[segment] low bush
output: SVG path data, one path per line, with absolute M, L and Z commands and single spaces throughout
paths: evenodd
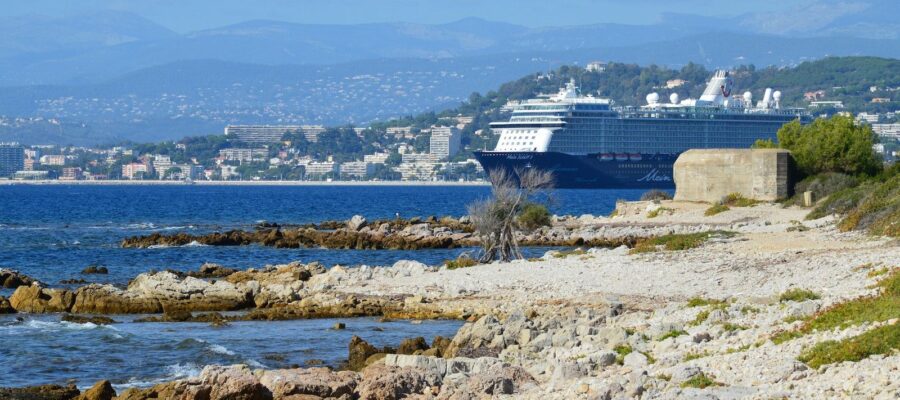
M 773 342 L 778 343 L 798 337 L 815 330 L 822 331 L 851 326 L 869 322 L 876 322 L 885 321 L 900 316 L 900 269 L 896 269 L 887 276 L 878 282 L 877 287 L 881 289 L 877 295 L 858 298 L 834 305 L 810 317 L 806 318 L 804 323 L 796 330 L 780 332 L 772 338 Z
M 711 232 L 705 232 L 686 234 L 672 234 L 651 238 L 639 240 L 631 250 L 630 254 L 653 252 L 657 251 L 658 246 L 663 246 L 665 250 L 674 251 L 693 249 L 700 246 L 711 237 L 718 236 L 732 236 L 734 233 L 722 231 L 713 231 Z
M 721 386 L 721 384 L 715 381 L 709 377 L 704 373 L 701 372 L 682 383 L 681 386 L 683 388 L 693 388 L 704 389 L 708 387 L 715 386 Z
M 465 255 L 463 255 L 454 260 L 449 260 L 445 261 L 445 265 L 449 269 L 453 270 L 454 269 L 472 267 L 470 266 L 478 265 L 477 261 Z
M 900 324 L 895 323 L 870 330 L 860 335 L 839 341 L 827 341 L 819 343 L 801 353 L 798 360 L 807 364 L 813 368 L 818 368 L 823 365 L 847 361 L 858 361 L 877 354 L 887 354 L 900 349 Z
M 528 231 L 532 231 L 541 227 L 551 225 L 551 215 L 548 209 L 544 205 L 533 203 L 529 203 L 523 207 L 517 219 L 519 226 Z
M 655 218 L 661 214 L 664 213 L 672 214 L 675 210 L 671 208 L 663 207 L 659 207 L 647 213 L 647 218 Z
M 900 175 L 897 175 L 881 184 L 876 186 L 862 198 L 858 205 L 847 214 L 838 226 L 842 231 L 857 230 L 868 230 L 871 234 L 895 237 L 900 237 Z
M 723 305 L 728 303 L 722 300 L 702 298 L 703 297 L 694 297 L 689 299 L 687 303 L 687 307 L 697 307 L 715 305 Z
M 820 298 L 818 294 L 812 291 L 798 288 L 793 288 L 795 289 L 790 289 L 784 292 L 780 295 L 779 300 L 781 302 L 793 301 L 798 302 L 808 300 L 816 300 Z
M 642 194 L 640 201 L 653 201 L 672 200 L 672 195 L 668 192 L 661 190 L 656 189 L 652 189 Z
M 715 204 L 707 209 L 704 213 L 705 216 L 712 216 L 729 210 L 731 209 L 727 206 L 723 204 Z
M 748 198 L 743 195 L 743 194 L 735 192 L 728 195 L 723 198 L 720 204 L 731 207 L 751 207 L 755 205 L 760 203 L 760 201 Z
M 808 191 L 812 192 L 814 201 L 828 197 L 837 192 L 858 186 L 860 182 L 857 178 L 841 173 L 828 172 L 811 176 L 804 179 L 795 185 L 794 190 L 794 196 L 785 201 L 785 205 L 802 205 L 803 201 L 803 193 Z
M 659 341 L 666 340 L 664 339 L 671 338 L 675 338 L 679 336 L 686 335 L 687 335 L 687 332 L 683 330 L 672 330 L 668 332 L 667 332 L 658 338 Z

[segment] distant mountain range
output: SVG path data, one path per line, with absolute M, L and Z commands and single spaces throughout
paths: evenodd
M 712 68 L 746 64 L 787 66 L 832 55 L 864 55 L 900 58 L 900 1 L 869 0 L 865 2 L 817 3 L 805 9 L 776 14 L 753 14 L 729 19 L 670 14 L 651 26 L 604 24 L 581 26 L 534 28 L 470 18 L 446 24 L 382 23 L 355 25 L 316 25 L 269 21 L 254 21 L 184 34 L 176 33 L 143 18 L 129 13 L 109 12 L 66 18 L 26 17 L 0 18 L 0 116 L 57 119 L 63 122 L 47 130 L 0 127 L 0 140 L 12 137 L 25 142 L 87 143 L 112 140 L 155 140 L 219 132 L 226 123 L 359 123 L 456 105 L 474 91 L 485 91 L 526 74 L 596 60 L 610 60 L 677 67 L 693 61 Z M 71 136 L 66 126 L 80 127 Z

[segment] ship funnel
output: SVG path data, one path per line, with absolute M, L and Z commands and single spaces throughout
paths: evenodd
M 761 108 L 770 108 L 771 103 L 772 99 L 773 89 L 771 88 L 766 88 L 764 94 L 760 107 Z
M 726 99 L 730 97 L 733 82 L 727 71 L 718 70 L 710 80 L 706 88 L 700 98 L 701 101 L 712 104 L 722 105 Z
M 679 95 L 676 93 L 672 93 L 670 96 L 670 103 L 674 105 L 680 104 L 679 103 Z

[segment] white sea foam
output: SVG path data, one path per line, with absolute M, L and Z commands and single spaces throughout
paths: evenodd
M 143 388 L 166 382 L 198 376 L 203 368 L 193 363 L 185 363 L 166 366 L 166 375 L 155 379 L 150 379 L 134 377 L 122 384 L 113 385 L 117 392 L 121 393 L 123 390 L 134 387 L 139 388 Z
M 208 345 L 208 349 L 212 352 L 219 354 L 227 355 L 232 356 L 236 354 L 232 351 L 223 346 L 214 344 Z
M 208 245 L 200 243 L 195 240 L 196 241 L 191 241 L 190 243 L 186 244 L 183 246 L 181 247 L 204 247 L 208 246 Z

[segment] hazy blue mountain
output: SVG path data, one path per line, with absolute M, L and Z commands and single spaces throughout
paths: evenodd
M 174 32 L 137 15 L 121 12 L 105 11 L 92 14 L 58 18 L 53 18 L 38 16 L 0 17 L 0 57 L 20 57 L 51 52 L 60 52 L 68 54 L 74 51 L 112 46 L 124 43 L 140 41 L 153 41 L 177 36 Z
M 512 52 L 531 53 L 536 57 L 546 52 L 601 48 L 635 48 L 722 32 L 779 37 L 787 41 L 800 37 L 827 35 L 832 37 L 808 42 L 821 51 L 815 54 L 852 54 L 857 45 L 850 37 L 862 35 L 869 38 L 900 39 L 890 23 L 883 23 L 884 29 L 865 35 L 865 17 L 847 10 L 830 14 L 820 11 L 808 17 L 797 15 L 748 15 L 732 18 L 714 18 L 668 14 L 657 24 L 644 26 L 609 24 L 563 27 L 530 28 L 475 18 L 469 18 L 447 24 L 431 25 L 412 23 L 381 23 L 350 25 L 318 25 L 259 20 L 179 35 L 167 31 L 137 17 L 122 13 L 84 17 L 84 33 L 79 33 L 80 20 L 66 19 L 47 31 L 46 37 L 57 41 L 42 45 L 42 35 L 35 33 L 30 38 L 16 39 L 24 34 L 5 36 L 0 45 L 0 86 L 14 86 L 30 84 L 75 84 L 96 83 L 140 69 L 186 60 L 210 59 L 233 62 L 272 65 L 325 65 L 384 58 L 422 58 L 429 59 L 493 55 Z M 795 21 L 807 21 L 811 18 L 816 20 L 784 33 L 783 25 Z M 684 57 L 659 57 L 652 62 L 671 64 L 683 62 Z M 755 40 L 770 45 L 776 38 L 762 37 Z M 898 8 L 891 3 L 883 3 L 884 12 Z M 724 45 L 738 48 L 742 44 L 722 41 Z M 613 53 L 600 58 L 620 59 L 619 54 Z M 31 31 L 23 27 L 9 27 L 13 31 Z

